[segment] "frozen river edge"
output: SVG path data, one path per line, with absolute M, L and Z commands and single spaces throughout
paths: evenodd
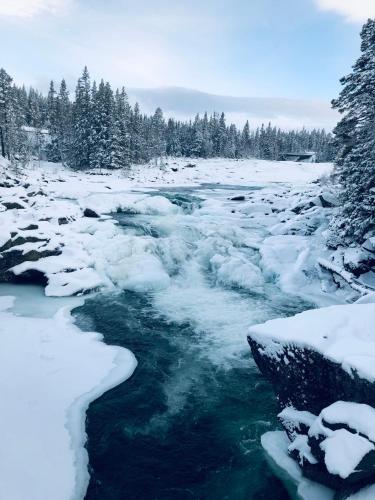
M 18 455 L 13 463 L 26 471 L 34 462 L 35 470 L 30 483 L 19 484 L 12 470 L 8 472 L 9 488 L 16 487 L 21 491 L 9 491 L 5 498 L 24 499 L 26 490 L 30 499 L 51 496 L 51 492 L 44 489 L 50 484 L 56 499 L 82 498 L 88 481 L 87 454 L 83 446 L 85 441 L 84 416 L 89 403 L 130 376 L 135 369 L 136 361 L 129 351 L 101 343 L 101 335 L 81 333 L 72 323 L 69 306 L 50 318 L 19 316 L 6 310 L 12 306 L 10 299 L 2 298 L 3 335 L 8 341 L 10 350 L 5 355 L 4 364 L 9 370 L 9 392 L 9 411 L 1 418 L 8 418 L 8 424 L 4 421 L 5 428 L 13 428 L 18 405 L 19 415 L 35 415 L 34 429 L 19 421 L 19 428 L 24 427 L 24 444 L 29 437 L 36 447 L 31 447 L 25 464 Z M 19 230 L 17 235 L 25 238 L 11 249 L 26 252 L 43 252 L 47 249 L 51 254 L 40 258 L 36 263 L 30 261 L 15 265 L 14 275 L 28 277 L 35 270 L 49 277 L 48 294 L 54 296 L 67 296 L 86 290 L 122 285 L 111 278 L 117 273 L 107 274 L 108 260 L 101 247 L 104 238 L 113 243 L 119 236 L 113 221 L 100 215 L 122 207 L 148 213 L 167 213 L 172 207 L 156 197 L 152 200 L 139 193 L 128 193 L 133 188 L 140 189 L 149 182 L 170 184 L 207 182 L 207 165 L 203 163 L 205 168 L 199 169 L 186 179 L 169 177 L 167 173 L 156 171 L 155 179 L 144 177 L 136 182 L 109 176 L 100 179 L 62 172 L 52 172 L 46 169 L 33 174 L 34 179 L 23 179 L 24 185 L 2 189 L 2 194 L 11 197 L 18 196 L 20 206 L 1 212 L 2 240 L 6 243 L 11 237 L 15 222 Z M 305 183 L 330 170 L 328 166 L 310 166 L 286 165 L 283 179 L 281 170 L 285 165 L 269 162 L 232 162 L 227 169 L 223 163 L 217 163 L 212 177 L 223 178 L 225 183 L 240 183 L 266 182 L 276 174 L 280 182 L 295 184 L 294 197 L 298 196 L 298 189 L 304 189 Z M 276 218 L 273 239 L 263 247 L 263 259 L 269 273 L 276 272 L 280 277 L 280 286 L 291 293 L 298 293 L 298 287 L 306 289 L 306 297 L 315 297 L 324 305 L 315 285 L 306 288 L 306 283 L 300 282 L 299 269 L 295 269 L 292 276 L 289 262 L 275 262 L 272 247 L 280 243 L 280 237 L 285 235 L 287 245 L 291 244 L 293 236 L 279 234 Z M 63 453 L 59 453 L 59 459 L 66 459 L 65 463 L 50 464 L 56 475 L 49 474 L 49 482 L 45 482 L 47 464 L 37 460 L 40 441 L 32 438 L 40 433 L 50 447 L 51 439 L 64 436 Z M 11 388 L 18 379 L 12 375 L 19 370 L 22 379 L 17 394 L 28 394 L 24 402 L 11 402 Z M 7 450 L 15 449 L 22 436 L 10 432 Z M 32 388 L 39 388 L 46 383 L 47 398 L 32 397 Z M 57 404 L 51 408 L 43 403 L 54 400 L 56 391 L 63 398 L 64 409 Z M 58 408 L 62 410 L 53 429 L 43 424 L 42 415 L 50 423 Z M 98 210 L 99 219 L 81 218 L 82 210 Z M 259 202 L 256 208 L 259 217 L 272 219 L 265 206 L 259 207 Z M 307 250 L 306 241 L 297 235 L 300 254 Z M 4 452 L 1 464 L 4 475 L 9 457 Z M 36 194 L 31 197 L 30 211 L 24 197 L 33 190 Z M 69 222 L 53 224 L 57 213 Z M 25 331 L 36 333 L 27 337 L 30 345 L 24 342 Z M 64 470 L 71 479 L 62 481 L 61 474 Z M 24 229 L 33 225 L 38 217 L 38 229 Z M 127 276 L 126 286 L 134 282 L 134 277 Z M 68 408 L 67 424 L 62 417 Z M 30 376 L 25 376 L 25 367 L 30 368 Z M 30 485 L 36 488 L 34 497 L 31 493 Z M 25 187 L 26 181 L 34 182 L 32 186 Z M 39 239 L 30 242 L 30 236 Z M 83 364 L 88 373 L 82 373 Z M 248 242 L 255 247 L 258 242 Z M 37 194 L 41 188 L 45 194 Z M 230 172 L 237 168 L 236 175 Z

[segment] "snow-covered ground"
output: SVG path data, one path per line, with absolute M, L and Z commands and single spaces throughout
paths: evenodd
M 85 412 L 90 402 L 112 387 L 127 379 L 135 368 L 136 362 L 132 353 L 120 347 L 108 346 L 101 342 L 101 336 L 95 333 L 82 333 L 72 323 L 69 307 L 59 309 L 52 317 L 38 317 L 38 289 L 33 289 L 25 296 L 0 296 L 0 378 L 1 406 L 0 419 L 2 431 L 0 454 L 0 498 L 10 500 L 34 500 L 49 499 L 64 500 L 83 497 L 88 483 L 87 454 L 83 446 L 85 439 Z M 34 317 L 16 314 L 23 301 L 34 313 Z M 48 304 L 49 299 L 45 298 L 43 305 Z M 12 292 L 16 295 L 17 291 L 13 287 Z
M 52 164 L 42 163 L 7 179 L 8 165 L 1 165 L 4 182 L 0 186 L 0 244 L 4 261 L 13 265 L 1 270 L 6 279 L 47 277 L 45 292 L 49 297 L 67 297 L 103 288 L 143 291 L 170 290 L 158 298 L 161 307 L 171 308 L 171 297 L 178 297 L 179 286 L 170 287 L 176 263 L 188 260 L 187 248 L 171 237 L 157 247 L 152 238 L 140 238 L 124 233 L 109 213 L 117 211 L 165 217 L 164 230 L 183 224 L 183 208 L 152 190 L 157 187 L 203 185 L 199 217 L 191 216 L 191 227 L 201 235 L 200 260 L 209 266 L 217 280 L 249 289 L 263 285 L 264 276 L 273 278 L 284 292 L 300 296 L 320 306 L 343 303 L 354 298 L 356 292 L 343 291 L 333 294 L 334 287 L 317 263 L 319 258 L 330 259 L 323 242 L 328 216 L 336 203 L 334 193 L 324 184 L 309 184 L 332 170 L 329 164 L 300 164 L 285 162 L 177 159 L 162 167 L 140 166 L 129 174 L 121 172 L 99 172 L 75 173 Z M 0 392 L 5 395 L 5 409 L 0 412 L 1 427 L 9 430 L 0 450 L 0 480 L 7 488 L 0 499 L 81 498 L 87 482 L 87 458 L 84 452 L 84 413 L 88 403 L 104 391 L 130 376 L 135 366 L 135 359 L 128 351 L 104 345 L 97 334 L 81 334 L 71 322 L 69 311 L 74 303 L 57 312 L 50 306 L 51 314 L 47 318 L 32 311 L 40 308 L 40 296 L 19 296 L 14 305 L 10 298 L 1 298 L 1 333 Z M 216 184 L 249 187 L 243 200 L 229 202 L 224 196 L 206 197 L 205 192 Z M 256 263 L 246 260 L 237 250 L 241 246 L 260 253 Z M 226 226 L 219 228 L 210 222 L 210 217 L 219 212 Z M 0 287 L 0 295 L 14 295 L 13 290 L 6 285 Z M 188 309 L 175 308 L 170 314 L 190 314 Z M 204 322 L 211 320 L 209 310 L 197 320 Z M 15 481 L 15 471 L 26 479 L 22 483 Z M 19 442 L 25 443 L 25 451 L 19 449 Z M 246 313 L 236 304 L 239 314 Z M 62 299 L 44 298 L 45 302 Z

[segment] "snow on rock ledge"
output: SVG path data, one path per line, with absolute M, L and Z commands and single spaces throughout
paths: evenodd
M 299 464 L 307 477 L 340 491 L 340 498 L 344 498 L 366 485 L 375 482 L 375 329 L 375 303 L 328 307 L 304 312 L 291 318 L 274 320 L 249 328 L 249 342 L 255 359 L 260 369 L 273 385 L 282 411 L 279 416 L 290 440 L 288 452 Z
M 371 382 L 375 382 L 375 304 L 353 304 L 351 305 L 341 305 L 306 311 L 293 317 L 273 320 L 267 322 L 261 325 L 251 326 L 249 333 L 250 342 L 254 345 L 258 344 L 257 356 L 262 355 L 286 364 L 295 358 L 293 350 L 312 351 L 327 360 L 337 364 L 351 376 L 354 372 L 360 377 Z

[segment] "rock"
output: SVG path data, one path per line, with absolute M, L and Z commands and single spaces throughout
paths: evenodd
M 99 215 L 93 210 L 89 208 L 86 208 L 84 211 L 83 215 L 86 217 L 93 218 L 99 218 Z
M 306 477 L 339 491 L 340 497 L 345 498 L 341 492 L 352 493 L 375 481 L 375 446 L 374 442 L 375 410 L 367 405 L 338 401 L 323 410 L 318 417 L 304 411 L 298 411 L 293 408 L 286 408 L 279 416 L 283 425 L 286 429 L 291 442 L 288 450 L 291 457 L 297 460 Z
M 292 212 L 298 215 L 302 212 L 307 210 L 315 206 L 315 203 L 312 201 L 305 201 L 298 204 L 292 208 L 291 209 Z
M 345 249 L 343 262 L 345 270 L 346 270 L 354 274 L 357 278 L 361 275 L 371 271 L 375 268 L 375 254 L 372 250 L 370 245 L 368 241 L 361 247 L 349 248 Z
M 0 254 L 1 252 L 5 252 L 7 251 L 13 247 L 25 244 L 26 243 L 30 243 L 45 242 L 49 241 L 46 239 L 42 239 L 37 237 L 31 236 L 24 237 L 22 236 L 18 236 L 17 237 L 18 233 L 11 233 L 12 238 L 5 243 L 0 249 Z
M 272 352 L 267 356 L 267 348 L 249 336 L 248 340 L 255 360 L 262 373 L 272 384 L 281 410 L 280 419 L 289 437 L 292 441 L 298 436 L 305 436 L 298 439 L 304 443 L 304 449 L 310 451 L 314 463 L 301 456 L 301 450 L 297 447 L 291 450 L 291 456 L 298 461 L 306 477 L 339 491 L 340 498 L 345 498 L 343 491 L 353 492 L 361 488 L 368 483 L 375 481 L 375 447 L 369 451 L 351 474 L 344 478 L 327 470 L 325 453 L 321 446 L 327 437 L 319 434 L 313 435 L 309 432 L 311 420 L 306 419 L 306 415 L 310 415 L 310 419 L 315 416 L 324 415 L 325 410 L 339 401 L 363 404 L 375 408 L 375 385 L 360 376 L 353 370 L 349 373 L 343 369 L 341 365 L 326 358 L 318 352 L 308 348 L 289 344 L 282 347 L 275 356 Z M 354 430 L 342 421 L 338 421 L 334 425 L 323 422 L 329 431 L 345 430 L 350 433 Z M 301 415 L 301 419 L 284 417 L 289 407 Z M 342 438 L 345 445 L 348 438 L 353 440 L 352 436 L 347 436 L 343 431 L 336 436 L 339 444 Z
M 337 198 L 332 193 L 328 192 L 323 192 L 319 197 L 320 202 L 322 207 L 325 208 L 330 208 L 335 207 L 339 205 L 339 202 Z
M 28 270 L 20 275 L 15 275 L 11 269 L 12 268 L 26 261 L 35 262 L 42 258 L 53 256 L 59 256 L 62 252 L 58 247 L 53 250 L 44 250 L 42 251 L 34 250 L 24 253 L 20 250 L 10 250 L 2 253 L 0 257 L 0 282 L 8 282 L 15 283 L 24 282 L 38 284 L 47 284 L 47 279 L 44 274 L 36 270 Z
M 33 197 L 38 195 L 43 196 L 47 196 L 47 194 L 41 190 L 40 190 L 36 192 L 31 192 L 26 195 L 29 197 Z
M 178 168 L 173 167 L 170 169 L 174 172 L 178 172 Z
M 245 201 L 245 196 L 241 195 L 237 196 L 235 196 L 230 199 L 232 201 Z
M 195 168 L 196 166 L 196 164 L 189 163 L 187 164 L 182 168 Z
M 375 255 L 375 238 L 370 238 L 364 242 L 362 246 L 362 249 L 374 255 Z
M 30 225 L 24 228 L 19 228 L 24 231 L 32 230 L 36 230 L 38 229 L 38 225 L 34 224 L 30 224 Z
M 48 285 L 48 279 L 43 272 L 35 269 L 30 269 L 18 275 L 13 274 L 12 277 L 10 274 L 8 280 L 13 283 L 24 284 L 30 284 L 39 285 L 45 287 Z
M 25 206 L 22 205 L 16 202 L 2 202 L 2 204 L 5 208 L 9 210 L 16 209 L 25 209 Z
M 62 217 L 58 218 L 58 224 L 61 225 L 65 225 L 69 223 L 69 221 L 67 217 Z

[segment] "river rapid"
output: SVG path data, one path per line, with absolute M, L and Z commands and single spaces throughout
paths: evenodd
M 263 273 L 257 245 L 269 233 L 264 220 L 241 212 L 242 201 L 233 201 L 233 197 L 247 197 L 255 190 L 260 191 L 267 186 L 226 186 L 206 185 L 202 187 L 151 191 L 152 196 L 169 199 L 176 211 L 148 213 L 118 213 L 116 217 L 131 250 L 130 258 L 136 273 L 126 277 L 126 289 L 93 295 L 73 313 L 80 329 L 102 332 L 105 343 L 125 346 L 136 355 L 138 366 L 132 378 L 108 392 L 89 406 L 86 426 L 91 478 L 86 500 L 166 499 L 267 499 L 280 500 L 290 498 L 282 484 L 273 476 L 260 446 L 260 435 L 277 425 L 272 416 L 276 413 L 276 403 L 273 392 L 256 368 L 246 341 L 246 333 L 249 326 L 272 318 L 291 315 L 314 306 L 302 299 L 285 294 L 278 287 L 274 277 Z

